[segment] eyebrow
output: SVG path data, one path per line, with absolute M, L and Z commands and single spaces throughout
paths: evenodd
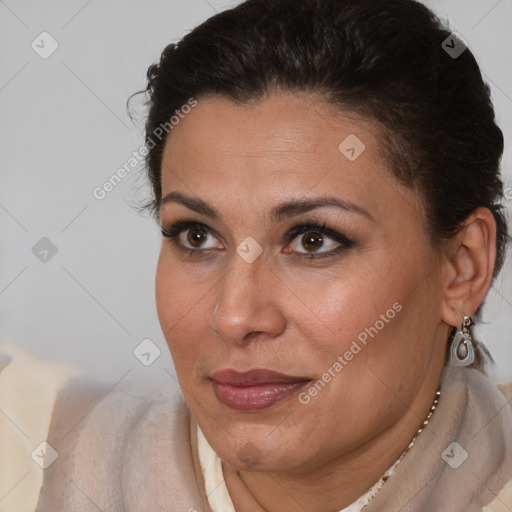
M 318 208 L 327 207 L 336 207 L 350 213 L 356 213 L 364 216 L 372 220 L 374 220 L 368 211 L 349 201 L 333 196 L 322 196 L 309 199 L 300 199 L 284 202 L 272 208 L 268 215 L 269 220 L 273 222 L 278 222 L 290 217 L 304 213 Z M 222 215 L 218 210 L 201 199 L 194 197 L 188 196 L 176 191 L 167 194 L 161 199 L 160 206 L 173 202 L 178 203 L 196 212 L 212 219 L 222 220 Z

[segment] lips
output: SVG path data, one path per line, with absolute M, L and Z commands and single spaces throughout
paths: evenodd
M 213 390 L 218 400 L 229 408 L 239 411 L 254 411 L 266 409 L 283 400 L 293 395 L 312 380 L 304 377 L 291 376 L 265 369 L 256 369 L 241 373 L 231 369 L 225 369 L 212 374 L 212 382 Z

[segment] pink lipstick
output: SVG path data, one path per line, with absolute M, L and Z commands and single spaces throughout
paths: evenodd
M 245 372 L 238 372 L 232 369 L 226 369 L 217 372 L 212 375 L 213 390 L 218 400 L 225 405 L 237 411 L 254 411 L 266 409 L 296 393 L 312 380 L 305 377 L 295 377 L 264 369 L 255 369 Z

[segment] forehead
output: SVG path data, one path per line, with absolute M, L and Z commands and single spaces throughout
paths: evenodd
M 197 106 L 182 118 L 178 126 L 170 133 L 174 136 L 185 125 L 196 134 L 203 133 L 215 138 L 217 142 L 221 141 L 226 149 L 230 147 L 236 148 L 241 142 L 248 149 L 265 141 L 269 148 L 288 150 L 293 148 L 294 143 L 301 142 L 306 146 L 302 149 L 312 149 L 312 143 L 316 142 L 317 129 L 337 128 L 339 132 L 341 125 L 335 127 L 334 120 L 348 121 L 362 129 L 369 129 L 371 125 L 355 115 L 347 112 L 341 113 L 333 106 L 328 104 L 316 95 L 287 93 L 282 93 L 274 93 L 267 97 L 245 103 L 238 103 L 221 96 L 208 96 L 197 100 Z M 246 139 L 246 130 L 251 131 L 252 139 Z M 223 129 L 219 130 L 220 125 Z
M 330 166 L 344 164 L 347 156 L 354 156 L 352 149 L 358 154 L 364 150 L 364 160 L 372 159 L 373 163 L 385 167 L 384 159 L 380 155 L 377 130 L 369 123 L 349 114 L 341 114 L 333 108 L 312 95 L 276 94 L 252 103 L 239 104 L 215 95 L 198 100 L 198 105 L 175 126 L 167 138 L 163 156 L 163 167 L 186 166 L 202 173 L 207 169 L 198 168 L 207 160 L 209 170 L 228 171 L 229 167 L 244 162 L 244 169 L 259 167 L 261 171 L 285 171 L 297 162 L 301 164 L 294 170 L 297 175 L 302 171 L 311 170 L 317 172 L 327 171 Z M 345 148 L 339 146 L 348 138 L 350 143 Z M 162 178 L 171 177 L 163 172 Z M 352 167 L 358 166 L 353 160 Z M 239 177 L 243 169 L 239 168 Z
M 241 104 L 216 96 L 199 99 L 197 105 L 170 133 L 165 144 L 162 165 L 162 196 L 175 190 L 207 199 L 212 204 L 218 204 L 220 193 L 226 207 L 231 203 L 235 212 L 242 204 L 269 205 L 285 198 L 333 194 L 355 203 L 364 203 L 366 209 L 381 209 L 392 204 L 399 205 L 396 198 L 408 193 L 390 172 L 381 145 L 376 125 L 353 114 L 341 112 L 313 95 L 288 94 L 273 95 L 253 103 Z

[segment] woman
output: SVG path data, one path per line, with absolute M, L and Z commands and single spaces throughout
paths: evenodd
M 473 337 L 472 326 L 505 255 L 506 231 L 499 166 L 504 141 L 477 64 L 462 39 L 445 28 L 425 6 L 412 0 L 251 0 L 215 16 L 163 51 L 160 62 L 148 69 L 149 114 L 146 127 L 147 165 L 154 196 L 147 206 L 161 222 L 163 238 L 156 278 L 157 309 L 185 401 L 131 395 L 124 391 L 69 386 L 56 403 L 48 440 L 59 456 L 46 472 L 38 510 L 305 511 L 471 511 L 512 509 L 512 412 L 507 399 L 485 374 L 485 349 Z

